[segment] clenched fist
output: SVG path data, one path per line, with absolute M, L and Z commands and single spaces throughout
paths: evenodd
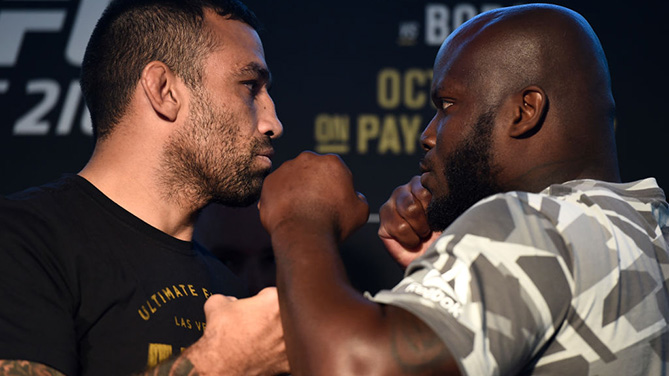
M 259 204 L 261 221 L 268 232 L 272 234 L 283 226 L 319 234 L 326 234 L 334 236 L 336 241 L 342 241 L 367 221 L 369 210 L 366 200 L 363 195 L 355 191 L 351 172 L 337 155 L 321 155 L 311 152 L 302 152 L 298 157 L 283 164 L 265 179 Z
M 432 197 L 429 191 L 420 184 L 420 176 L 414 176 L 410 182 L 395 189 L 388 200 L 380 209 L 380 225 L 378 234 L 390 254 L 404 269 L 415 259 L 424 253 L 432 242 L 436 240 L 441 233 L 431 231 L 427 218 L 427 208 Z

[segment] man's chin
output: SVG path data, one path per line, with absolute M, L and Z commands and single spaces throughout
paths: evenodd
M 264 179 L 263 175 L 259 176 L 255 175 L 247 178 L 246 183 L 234 190 L 228 189 L 223 189 L 213 195 L 211 201 L 217 203 L 232 207 L 244 207 L 253 204 L 259 200 Z
M 247 179 L 249 180 L 253 180 L 255 185 L 255 180 L 260 179 L 260 183 L 262 186 L 262 180 L 270 174 L 271 170 L 271 166 L 257 164 L 253 166 L 253 168 L 249 171 Z
M 449 225 L 443 215 L 441 208 L 442 207 L 438 202 L 438 201 L 433 199 L 428 206 L 427 211 L 427 218 L 430 229 L 435 232 L 442 231 Z
M 445 197 L 433 197 L 427 209 L 427 217 L 429 226 L 432 231 L 443 231 L 455 221 L 463 212 L 467 210 L 470 205 L 464 202 L 468 200 L 457 200 L 452 196 L 447 196 Z

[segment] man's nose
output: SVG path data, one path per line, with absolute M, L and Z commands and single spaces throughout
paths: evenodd
M 261 133 L 266 135 L 273 139 L 277 138 L 281 136 L 283 132 L 283 127 L 281 122 L 278 118 L 273 100 L 271 98 L 268 94 L 263 103 L 260 112 L 258 128 Z

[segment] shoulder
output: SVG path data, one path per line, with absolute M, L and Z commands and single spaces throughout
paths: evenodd
M 64 175 L 63 177 L 55 181 L 39 186 L 29 188 L 19 192 L 14 193 L 0 199 L 0 214 L 5 214 L 8 212 L 20 212 L 37 214 L 41 212 L 47 212 L 50 210 L 56 210 L 70 202 L 76 201 L 77 197 L 81 196 L 82 191 L 75 175 Z
M 32 255 L 30 259 L 49 260 L 55 255 L 54 251 L 60 249 L 62 244 L 68 244 L 75 234 L 72 230 L 73 223 L 77 220 L 77 215 L 68 208 L 77 205 L 81 195 L 72 176 L 66 176 L 54 182 L 22 191 L 0 199 L 0 247 L 3 257 L 21 257 L 24 261 L 28 255 Z
M 446 229 L 424 256 L 425 261 L 444 259 L 458 260 L 463 268 L 475 267 L 484 269 L 497 268 L 503 265 L 506 271 L 525 269 L 551 271 L 550 274 L 570 272 L 573 257 L 569 241 L 565 238 L 559 223 L 563 202 L 543 193 L 509 192 L 491 196 L 477 203 L 464 213 Z
M 612 236 L 623 233 L 638 242 L 649 242 L 640 230 L 656 238 L 658 217 L 669 217 L 669 215 L 657 215 L 658 211 L 669 214 L 663 193 L 657 186 L 646 181 L 624 184 L 615 184 L 592 180 L 579 180 L 550 186 L 540 193 L 510 192 L 490 196 L 474 205 L 447 228 L 433 246 L 433 253 L 457 253 L 462 257 L 472 259 L 481 254 L 489 258 L 509 257 L 554 255 L 562 259 L 570 270 L 573 266 L 575 250 L 586 250 L 585 255 L 610 253 L 605 249 Z
M 465 212 L 444 231 L 444 235 L 462 236 L 466 235 L 479 237 L 501 242 L 522 242 L 519 236 L 527 235 L 527 229 L 555 230 L 560 209 L 563 204 L 546 195 L 523 192 L 509 192 L 494 195 L 480 201 Z
M 613 213 L 633 218 L 645 215 L 643 206 L 647 205 L 646 212 L 650 212 L 657 201 L 666 205 L 662 191 L 655 185 L 656 190 L 637 184 L 614 184 L 591 180 L 581 180 L 553 185 L 538 193 L 515 191 L 493 195 L 480 201 L 469 209 L 448 228 L 444 233 L 477 235 L 500 241 L 514 241 L 509 236 L 525 234 L 528 230 L 534 232 L 538 230 L 564 232 L 572 225 L 582 226 L 586 225 L 595 228 L 605 226 L 605 217 Z

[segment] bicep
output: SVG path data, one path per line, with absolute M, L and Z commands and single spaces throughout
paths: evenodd
M 43 376 L 64 376 L 64 374 L 59 371 L 40 363 L 23 360 L 4 360 L 0 360 L 0 376 L 20 376 L 18 375 L 27 376 L 36 375 Z
M 420 319 L 404 309 L 394 306 L 383 306 L 388 322 L 389 343 L 391 356 L 389 360 L 402 375 L 460 375 L 457 363 L 449 350 L 435 332 Z

